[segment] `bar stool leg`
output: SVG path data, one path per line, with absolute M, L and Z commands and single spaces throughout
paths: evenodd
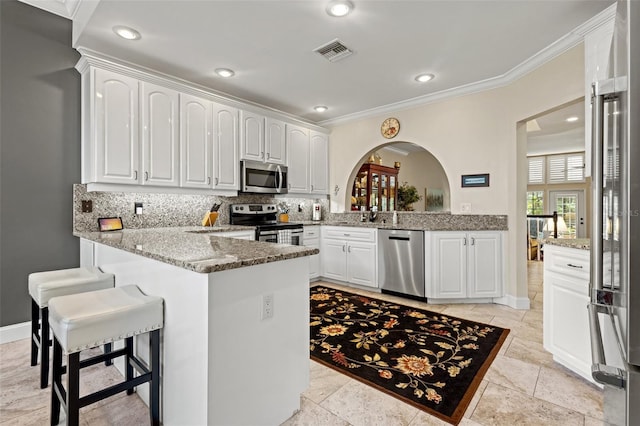
M 125 343 L 126 353 L 124 362 L 125 364 L 125 377 L 126 381 L 130 381 L 133 377 L 134 372 L 133 371 L 133 367 L 129 359 L 133 356 L 133 337 L 128 337 L 125 339 Z M 134 392 L 134 389 L 133 388 L 127 389 L 126 394 L 131 396 Z
M 39 329 L 40 309 L 37 303 L 32 299 L 31 310 L 31 366 L 37 365 L 38 350 L 39 340 Z
M 41 317 L 40 343 L 41 365 L 41 388 L 45 388 L 48 386 L 49 364 L 49 352 L 50 338 L 48 316 L 48 307 L 46 307 L 41 309 L 40 315 Z
M 150 398 L 150 406 L 151 424 L 154 426 L 160 426 L 160 414 L 159 410 L 160 404 L 160 353 L 160 329 L 151 332 L 150 335 L 151 363 L 151 369 Z
M 61 402 L 58 395 L 62 386 L 62 349 L 58 341 L 54 337 L 53 348 L 52 384 L 51 414 L 51 425 L 54 426 L 59 423 L 60 411 Z
M 80 364 L 80 352 L 74 352 L 76 353 L 69 354 L 67 358 L 68 362 L 67 367 L 67 414 L 67 426 L 79 426 L 79 411 L 80 407 L 79 402 L 79 386 Z
M 108 343 L 104 345 L 104 353 L 110 353 L 112 350 L 112 344 L 110 343 Z M 105 361 L 105 366 L 109 366 L 113 364 L 113 363 L 112 359 L 108 359 L 106 360 Z

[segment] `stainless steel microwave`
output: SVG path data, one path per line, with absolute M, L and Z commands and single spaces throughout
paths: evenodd
M 281 165 L 257 162 L 258 161 L 241 161 L 241 191 L 249 193 L 286 194 L 288 191 L 287 167 Z

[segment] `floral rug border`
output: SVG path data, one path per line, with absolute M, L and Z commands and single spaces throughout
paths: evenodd
M 446 315 L 449 319 L 490 327 L 498 330 L 502 330 L 494 345 L 489 352 L 466 389 L 464 395 L 460 400 L 452 414 L 449 416 L 436 410 L 422 404 L 375 383 L 365 377 L 356 374 L 335 364 L 333 364 L 314 355 L 313 351 L 310 351 L 310 357 L 315 361 L 336 371 L 346 375 L 360 382 L 377 389 L 387 394 L 427 413 L 452 424 L 457 425 L 462 419 L 464 414 L 487 371 L 491 365 L 511 330 L 475 321 L 463 319 L 455 316 Z M 320 289 L 324 289 L 338 292 L 342 294 L 350 296 L 363 297 L 367 299 L 399 306 L 415 311 L 424 312 L 436 315 L 441 315 L 441 313 L 430 311 L 426 309 L 411 307 L 400 303 L 390 302 L 375 298 L 328 287 L 322 285 L 318 285 L 310 288 L 311 293 Z M 310 337 L 313 341 L 314 337 L 312 333 Z

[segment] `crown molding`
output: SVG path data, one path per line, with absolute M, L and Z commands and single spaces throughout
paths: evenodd
M 502 75 L 484 80 L 397 102 L 318 122 L 319 126 L 332 127 L 363 119 L 387 114 L 420 106 L 455 97 L 472 94 L 505 86 L 512 83 L 551 60 L 583 42 L 586 35 L 615 19 L 616 3 L 611 6 L 548 46 Z
M 21 2 L 57 15 L 70 20 L 73 20 L 80 4 L 81 0 L 18 0 Z

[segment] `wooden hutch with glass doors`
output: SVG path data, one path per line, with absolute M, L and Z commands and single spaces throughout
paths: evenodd
M 378 164 L 370 163 L 364 163 L 355 178 L 352 191 L 351 206 L 351 211 L 361 211 L 363 206 L 366 211 L 374 210 L 381 211 L 392 211 L 396 209 L 397 205 L 397 193 L 399 168 L 383 166 Z

